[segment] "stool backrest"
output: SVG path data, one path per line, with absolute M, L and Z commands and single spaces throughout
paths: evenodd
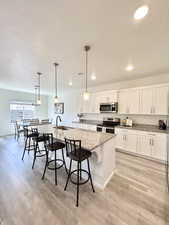
M 66 153 L 68 157 L 70 153 L 76 155 L 74 156 L 78 156 L 80 160 L 81 156 L 81 140 L 79 140 L 69 139 L 65 138 L 66 152 Z
M 45 133 L 44 135 L 43 133 L 44 141 L 44 145 L 46 150 L 47 148 L 48 145 L 53 145 L 54 141 L 53 143 L 53 134 L 51 133 Z
M 36 128 L 32 128 L 31 131 L 27 128 L 29 127 L 24 127 L 24 137 L 28 137 L 29 134 L 33 134 L 36 138 L 37 137 L 39 136 L 38 129 Z
M 28 137 L 29 131 L 27 127 L 22 128 L 24 129 L 24 137 Z

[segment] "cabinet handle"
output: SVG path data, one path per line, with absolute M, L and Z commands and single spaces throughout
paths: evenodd
M 151 139 L 149 139 L 149 145 L 151 145 Z

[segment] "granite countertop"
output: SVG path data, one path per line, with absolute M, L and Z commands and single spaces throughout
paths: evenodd
M 72 123 L 76 123 L 85 124 L 92 125 L 96 125 L 100 123 L 102 123 L 102 121 L 94 120 L 88 120 L 82 119 L 84 120 L 76 121 L 72 121 Z
M 165 130 L 161 130 L 157 127 L 159 126 L 152 125 L 142 124 L 135 124 L 131 127 L 121 126 L 122 125 L 116 127 L 119 128 L 133 130 L 143 131 L 150 132 L 162 133 L 169 134 L 169 129 Z
M 46 125 L 42 126 L 39 126 L 38 129 L 40 133 L 53 133 L 54 138 L 55 138 L 61 141 L 64 141 L 64 138 L 68 138 L 72 139 L 81 140 L 81 143 L 82 147 L 90 151 L 94 150 L 97 147 L 104 144 L 104 143 L 108 141 L 115 136 L 114 134 L 102 133 L 94 131 L 91 131 L 73 128 L 68 128 L 68 130 L 64 130 L 58 129 L 52 125 Z

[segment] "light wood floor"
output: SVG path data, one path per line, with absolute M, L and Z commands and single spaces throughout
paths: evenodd
M 46 178 L 43 182 L 41 179 L 44 163 L 41 158 L 36 162 L 34 171 L 31 168 L 32 160 L 32 156 L 26 154 L 24 162 L 21 159 L 22 150 L 23 148 L 22 143 L 19 144 L 11 137 L 0 139 L 0 224 L 3 225 L 169 225 L 169 195 L 166 188 L 164 166 L 156 163 L 117 152 L 117 172 L 107 187 L 104 192 L 97 191 L 94 195 L 89 184 L 82 186 L 80 192 L 80 204 L 79 208 L 75 208 L 75 185 L 69 184 L 66 193 L 63 190 L 65 184 L 66 176 L 64 170 L 58 171 L 58 187 L 54 185 L 53 171 L 48 171 Z

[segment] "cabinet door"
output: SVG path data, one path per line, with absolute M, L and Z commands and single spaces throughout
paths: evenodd
M 142 89 L 140 92 L 140 113 L 143 114 L 152 114 L 153 112 L 153 88 L 144 88 L 146 89 Z
M 167 135 L 163 134 L 156 134 L 152 139 L 152 157 L 160 160 L 166 160 L 167 154 Z
M 120 91 L 119 94 L 119 99 L 118 104 L 119 102 L 118 107 L 118 112 L 121 114 L 125 114 L 129 113 L 128 98 L 128 92 L 126 91 Z
M 127 134 L 126 137 L 126 150 L 132 152 L 136 152 L 137 148 L 137 134 Z
M 115 142 L 116 148 L 123 149 L 125 150 L 126 142 L 125 138 L 125 134 L 124 134 L 122 129 L 115 129 L 116 139 L 115 140 L 116 144 Z
M 117 101 L 117 92 L 115 91 L 109 91 L 105 93 L 106 99 L 108 103 L 118 102 Z
M 168 110 L 168 98 L 169 88 L 167 87 L 157 87 L 159 88 L 154 88 L 153 103 L 153 113 L 156 114 L 163 115 L 167 115 L 169 113 Z
M 151 137 L 149 137 L 149 136 L 145 134 L 146 135 L 139 135 L 138 138 L 138 144 L 137 153 L 143 155 L 151 157 L 151 148 L 152 150 L 151 141 Z
M 134 90 L 130 90 L 128 93 L 128 99 L 127 101 L 129 105 L 128 108 L 129 114 L 139 114 L 140 97 L 140 91 L 138 90 L 132 89 Z

